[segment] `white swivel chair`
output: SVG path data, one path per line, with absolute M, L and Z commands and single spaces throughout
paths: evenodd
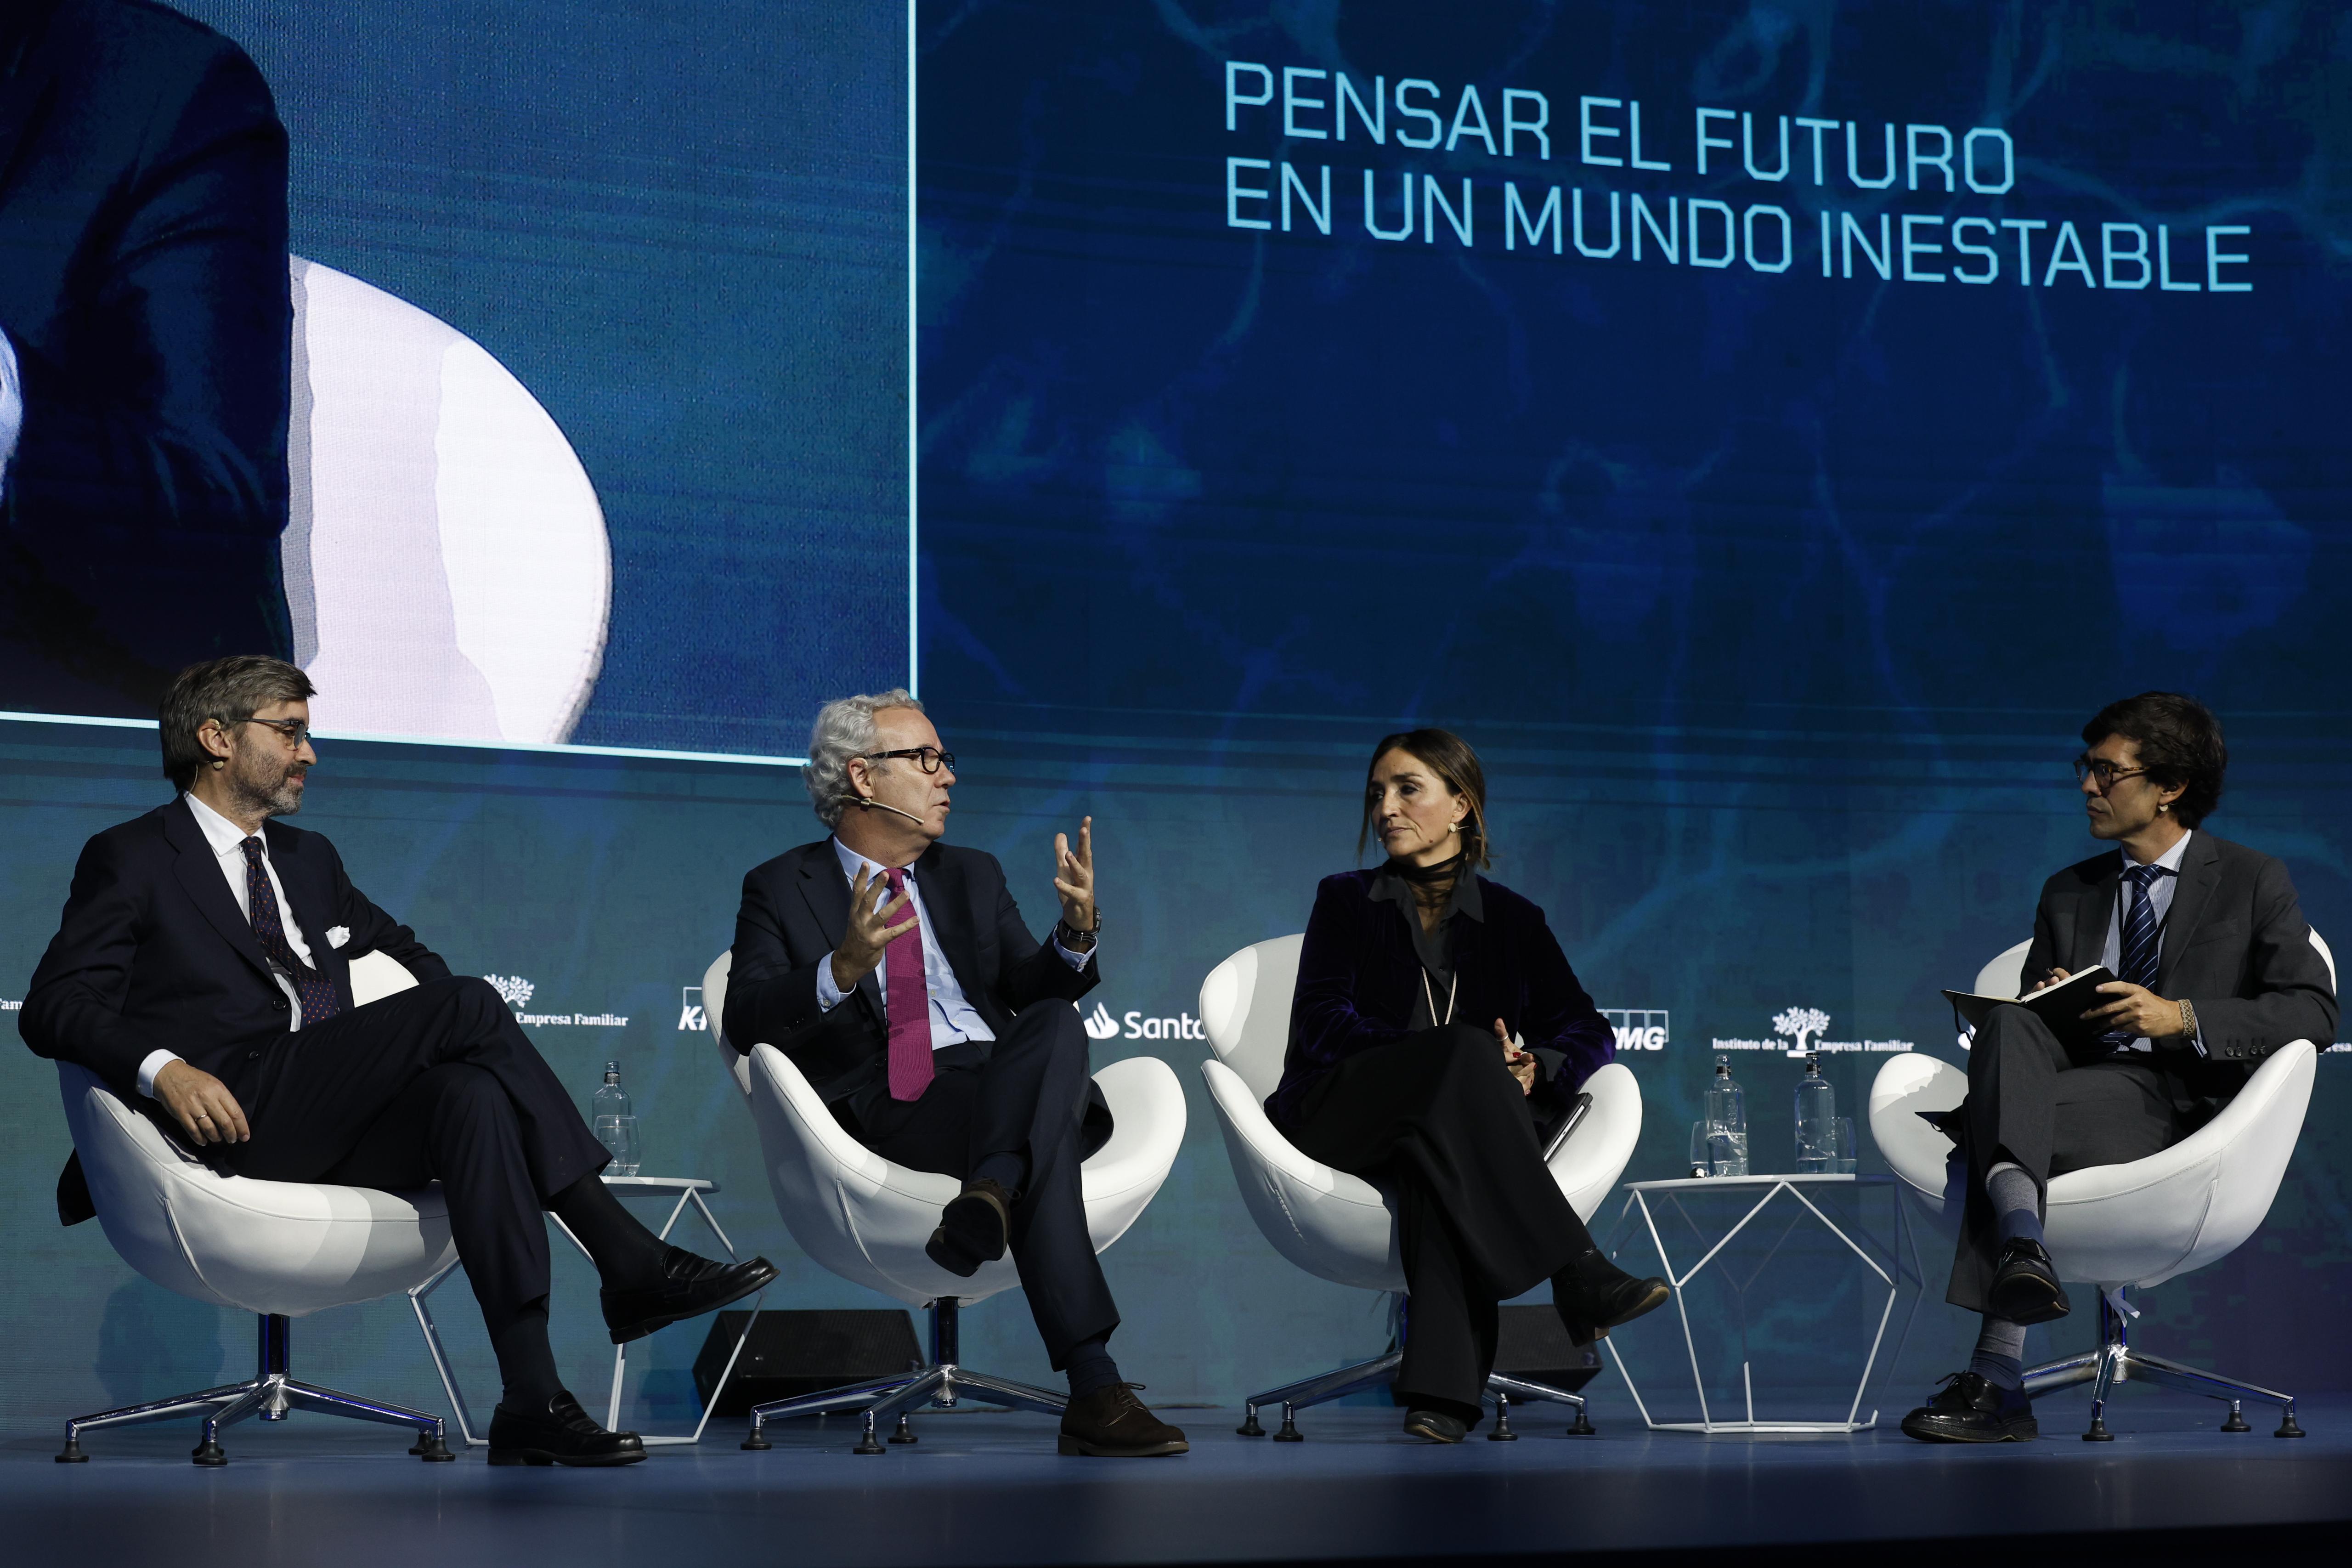
M 411 1452 L 432 1463 L 451 1460 L 441 1416 L 320 1388 L 290 1377 L 290 1320 L 326 1309 L 400 1293 L 423 1281 L 455 1256 L 440 1188 L 401 1194 L 363 1187 L 222 1177 L 184 1152 L 84 1068 L 61 1062 L 58 1068 L 65 1112 L 102 1229 L 121 1258 L 154 1283 L 195 1300 L 258 1315 L 258 1364 L 254 1377 L 244 1382 L 69 1420 L 59 1462 L 86 1461 L 79 1439 L 83 1431 L 203 1414 L 203 1435 L 192 1456 L 199 1466 L 223 1465 L 219 1430 L 242 1419 L 284 1420 L 295 1408 L 415 1428 L 419 1436 Z M 351 965 L 354 1001 L 362 1005 L 416 984 L 404 967 L 386 956 L 370 953 Z
M 2130 1289 L 2153 1286 L 2219 1259 L 2243 1243 L 2263 1221 L 2291 1157 L 2311 1096 L 2317 1052 L 2313 1041 L 2295 1041 L 2270 1054 L 2238 1095 L 2206 1126 L 2164 1151 L 2141 1160 L 2061 1173 L 2047 1184 L 2044 1226 L 2046 1245 L 2062 1280 L 2092 1284 L 2099 1289 L 2100 1347 L 2027 1372 L 2026 1389 L 2032 1396 L 2088 1381 L 2095 1385 L 2088 1441 L 2108 1440 L 2103 1408 L 2113 1383 L 2139 1379 L 2226 1402 L 2230 1412 L 2221 1430 L 2245 1432 L 2242 1403 L 2252 1398 L 2282 1406 L 2281 1436 L 2301 1436 L 2293 1396 L 2192 1368 L 2132 1347 Z M 1948 1236 L 1958 1237 L 1964 1172 L 1952 1156 L 1953 1142 L 1916 1113 L 1950 1111 L 1966 1098 L 1966 1073 L 1935 1058 L 1906 1054 L 1889 1058 L 1873 1083 L 1869 1114 L 1873 1138 L 1914 1203 Z M 1985 965 L 1974 986 L 1980 995 L 2017 994 L 2029 943 L 2020 942 Z M 2315 931 L 2311 939 L 2335 979 L 2333 955 Z
M 703 994 L 712 1036 L 755 1118 L 773 1197 L 792 1237 L 811 1258 L 835 1274 L 929 1311 L 929 1363 L 899 1375 L 759 1405 L 752 1410 L 744 1448 L 766 1449 L 766 1422 L 838 1410 L 863 1409 L 862 1434 L 854 1452 L 878 1455 L 877 1422 L 897 1418 L 891 1443 L 913 1443 L 910 1413 L 922 1405 L 951 1409 L 961 1393 L 1009 1407 L 1060 1415 L 1067 1395 L 973 1371 L 958 1364 L 959 1310 L 1021 1283 L 1010 1257 L 985 1265 L 965 1279 L 933 1264 L 923 1250 L 943 1208 L 961 1190 L 956 1178 L 897 1165 L 862 1146 L 844 1130 L 793 1063 L 771 1044 L 740 1055 L 720 1031 L 732 953 L 721 953 L 706 973 Z M 1174 1071 L 1156 1058 L 1137 1057 L 1111 1064 L 1094 1076 L 1115 1118 L 1111 1140 L 1082 1165 L 1083 1197 L 1092 1244 L 1098 1254 L 1115 1243 L 1138 1218 L 1166 1179 L 1184 1135 L 1187 1108 Z
M 1304 1270 L 1335 1283 L 1402 1294 L 1405 1286 L 1394 1215 L 1372 1184 L 1307 1158 L 1275 1128 L 1262 1107 L 1280 1080 L 1303 935 L 1288 935 L 1244 948 L 1213 969 L 1201 990 L 1201 1016 L 1214 1058 L 1201 1064 L 1244 1199 L 1258 1226 L 1279 1253 Z M 1638 1142 L 1643 1115 L 1638 1084 L 1624 1065 L 1612 1062 L 1585 1081 L 1591 1109 L 1550 1162 L 1551 1174 L 1580 1215 L 1589 1218 L 1616 1182 Z M 1248 1400 L 1241 1436 L 1261 1436 L 1259 1407 L 1279 1402 L 1284 1413 L 1276 1440 L 1299 1441 L 1296 1411 L 1392 1381 L 1402 1353 L 1394 1350 L 1378 1358 L 1262 1393 Z M 1572 1405 L 1578 1413 L 1572 1434 L 1592 1432 L 1580 1395 L 1496 1373 L 1486 1388 L 1497 1404 L 1497 1436 L 1507 1432 L 1508 1401 L 1549 1400 Z

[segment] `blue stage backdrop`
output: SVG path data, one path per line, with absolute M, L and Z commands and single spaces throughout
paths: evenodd
M 1781 1016 L 1811 1009 L 1843 1112 L 1895 1050 L 1960 1058 L 1939 992 L 2025 934 L 2042 879 L 2092 850 L 2065 764 L 2101 703 L 2150 687 L 2198 692 L 2231 727 L 2233 783 L 2211 828 L 2285 859 L 2322 933 L 2352 934 L 2351 731 L 2333 647 L 2347 613 L 2346 279 L 2341 18 L 2206 6 L 1117 5 L 918 5 L 920 684 L 961 767 L 953 835 L 1001 855 L 1034 926 L 1051 919 L 1050 835 L 1095 816 L 1107 921 L 1096 1057 L 1162 1056 L 1189 1085 L 1192 1131 L 1167 1188 L 1105 1263 L 1127 1316 L 1118 1352 L 1157 1400 L 1224 1399 L 1378 1350 L 1387 1332 L 1377 1298 L 1308 1279 L 1274 1255 L 1243 1212 L 1197 1068 L 1200 979 L 1237 947 L 1302 928 L 1317 878 L 1352 864 L 1363 767 L 1377 735 L 1420 722 L 1457 728 L 1486 758 L 1499 879 L 1542 904 L 1643 1086 L 1645 1129 L 1628 1179 L 1675 1174 L 1714 1052 L 1747 1083 L 1759 1166 L 1786 1163 L 1795 1064 Z M 752 1133 L 687 990 L 727 939 L 741 870 L 817 831 L 788 767 L 331 745 L 303 820 L 335 836 L 357 880 L 465 969 L 530 981 L 531 1028 L 585 1103 L 604 1059 L 618 1058 L 649 1120 L 648 1167 L 719 1177 L 722 1222 L 785 1268 L 771 1305 L 879 1304 L 799 1258 L 770 1205 Z M 10 1253 L 0 1409 L 56 1415 L 202 1382 L 247 1355 L 245 1326 L 133 1279 L 93 1227 L 55 1229 L 47 1190 L 67 1147 L 45 1063 L 0 1058 Z M 2147 1295 L 2150 1342 L 2294 1390 L 2352 1387 L 2336 1323 L 2352 1305 L 2352 1088 L 2331 1055 L 2269 1224 L 2231 1259 Z M 886 679 L 830 645 L 887 595 L 826 620 L 779 614 L 814 469 L 774 456 L 750 527 L 772 558 L 682 584 L 646 653 L 716 691 L 742 658 L 782 671 L 754 716 L 793 747 L 819 695 Z M 20 723 L 0 738 L 16 820 L 0 887 L 7 996 L 20 997 L 85 835 L 163 797 L 146 732 Z M 801 232 L 771 179 L 825 180 L 883 157 L 829 121 L 776 132 L 777 83 L 687 38 L 702 7 L 635 32 L 604 16 L 562 40 L 601 68 L 709 83 L 692 106 L 770 137 L 708 197 L 751 226 Z M 1709 1388 L 1825 1398 L 1877 1300 L 1804 1254 L 1766 1270 L 1738 1335 L 1703 1321 Z M 454 318 L 480 287 L 426 288 L 487 190 L 429 187 L 396 226 L 341 217 L 314 243 L 326 264 L 414 268 L 402 290 Z M 330 1312 L 297 1335 L 312 1375 L 425 1400 L 431 1375 L 404 1307 Z M 516 24 L 434 87 L 558 124 L 544 24 Z M 654 299 L 613 336 L 735 398 L 773 365 Z M 842 79 L 890 80 L 905 42 L 856 6 L 743 11 L 840 51 Z M 1905 1409 L 1967 1342 L 1931 1247 L 1926 1305 L 1874 1405 Z M 505 174 L 537 190 L 638 126 L 606 105 L 580 135 L 520 142 Z M 1041 1382 L 1048 1373 L 1016 1297 L 971 1312 L 968 1359 Z M 623 353 L 560 371 L 617 441 L 650 440 Z M 557 1323 L 574 1383 L 603 1388 L 586 1270 L 562 1264 Z M 634 1417 L 680 1417 L 697 1331 L 658 1336 Z M 498 241 L 520 270 L 614 237 L 517 221 Z M 761 286 L 794 300 L 830 287 L 828 263 L 779 246 Z M 370 60 L 452 21 L 398 8 L 370 11 Z M 683 437 L 632 470 L 658 489 L 699 459 Z M 903 412 L 835 413 L 854 443 L 903 432 Z M 1622 1334 L 1637 1367 L 1681 1349 L 1654 1320 Z M 478 1326 L 457 1291 L 441 1310 L 488 1388 Z M 790 332 L 761 341 L 832 374 L 841 356 Z M 477 336 L 543 308 L 534 296 L 482 307 Z M 310 123 L 398 125 L 326 97 Z M 2030 1351 L 2081 1348 L 2083 1310 Z M 830 461 L 831 425 L 790 450 Z M 616 195 L 612 225 L 659 216 Z

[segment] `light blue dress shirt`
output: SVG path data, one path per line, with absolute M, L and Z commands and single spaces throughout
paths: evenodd
M 905 882 L 923 943 L 925 979 L 929 1003 L 933 1050 L 966 1041 L 992 1041 L 994 1035 L 968 999 L 937 936 L 925 907 L 919 879 L 912 867 L 905 870 Z M 884 868 L 852 850 L 835 838 L 830 840 L 846 881 L 853 886 L 861 868 L 873 877 L 877 904 L 888 898 Z M 830 952 L 818 968 L 817 998 L 821 1010 L 830 1011 L 845 994 L 835 984 Z M 1093 953 L 1074 953 L 1055 941 L 1053 949 L 1075 970 L 1083 972 Z M 874 971 L 877 984 L 887 996 L 887 954 Z
M 2172 847 L 2153 862 L 2173 874 L 2155 879 L 2147 894 L 2160 929 L 2167 921 L 2179 879 L 2179 872 L 2194 830 L 2187 830 Z M 2120 977 L 2123 906 L 2131 894 L 2128 880 L 2121 884 L 2121 890 L 2111 910 L 2101 963 Z M 2154 1050 L 2153 1043 L 2145 1037 L 2129 1041 L 2122 1049 L 2145 1052 Z M 2125 871 L 2145 864 L 2126 848 L 2122 850 Z M 2193 1044 L 2200 1055 L 2204 1054 L 2200 1025 Z M 2169 931 L 2160 931 L 2160 945 L 2169 941 Z

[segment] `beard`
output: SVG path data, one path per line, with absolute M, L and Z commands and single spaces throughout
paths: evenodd
M 255 759 L 242 752 L 231 764 L 229 784 L 237 802 L 249 811 L 272 817 L 299 813 L 302 795 L 301 781 L 309 769 L 289 758 Z

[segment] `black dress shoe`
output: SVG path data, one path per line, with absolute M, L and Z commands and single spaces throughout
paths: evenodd
M 2065 1317 L 2072 1308 L 2056 1276 L 2050 1257 L 2041 1243 L 2021 1236 L 2006 1243 L 2000 1251 L 1992 1284 L 1987 1293 L 1987 1310 L 1990 1315 L 2025 1325 L 2043 1323 Z
M 2030 1399 L 2021 1391 L 2002 1389 L 1974 1372 L 1962 1372 L 1944 1378 L 1940 1391 L 1925 1405 L 1910 1412 L 1900 1424 L 1905 1434 L 1926 1442 L 1991 1443 L 2038 1439 L 2038 1426 Z
M 608 1431 L 588 1415 L 571 1394 L 560 1391 L 541 1412 L 500 1403 L 494 1409 L 488 1433 L 488 1462 L 494 1466 L 529 1465 L 535 1466 L 610 1467 L 637 1463 L 646 1458 L 646 1450 L 636 1433 Z
M 1612 1329 L 1652 1311 L 1670 1299 L 1672 1289 L 1664 1279 L 1656 1277 L 1636 1278 L 1619 1268 L 1597 1248 L 1590 1248 L 1551 1277 L 1553 1303 L 1576 1346 L 1588 1345 Z
M 1468 1428 L 1463 1421 L 1441 1412 L 1416 1409 L 1409 1412 L 1403 1423 L 1403 1430 L 1407 1435 L 1438 1444 L 1456 1444 L 1465 1440 Z
M 777 1270 L 763 1258 L 726 1265 L 672 1247 L 665 1247 L 661 1278 L 654 1283 L 622 1289 L 604 1288 L 599 1296 L 613 1343 L 624 1343 L 646 1336 L 669 1324 L 714 1311 L 758 1290 L 775 1278 Z
M 1134 1394 L 1131 1384 L 1119 1382 L 1070 1401 L 1061 1424 L 1057 1447 L 1061 1455 L 1103 1457 L 1160 1457 L 1187 1453 L 1190 1447 L 1181 1430 L 1159 1420 Z
M 938 1266 L 960 1278 L 971 1278 L 982 1264 L 1003 1258 L 1009 1242 L 1010 1213 L 1014 1195 L 991 1177 L 971 1184 L 943 1208 L 941 1221 L 925 1245 L 926 1255 Z

